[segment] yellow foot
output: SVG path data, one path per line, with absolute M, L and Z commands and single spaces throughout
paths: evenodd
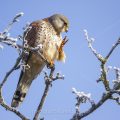
M 47 66 L 47 68 L 51 68 L 54 67 L 54 61 L 52 59 Z
M 54 61 L 52 59 L 50 62 L 50 67 L 54 66 Z

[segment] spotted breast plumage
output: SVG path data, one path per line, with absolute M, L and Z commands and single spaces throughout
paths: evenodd
M 47 18 L 33 22 L 30 25 L 29 30 L 26 30 L 25 34 L 24 32 L 25 40 L 26 40 L 28 45 L 32 47 L 35 47 L 39 45 L 41 46 L 40 51 L 40 53 L 42 49 L 42 54 L 49 63 L 53 64 L 55 60 L 64 61 L 66 57 L 61 45 L 63 40 L 61 34 L 63 32 L 67 32 L 68 30 L 69 24 L 68 19 L 63 15 L 59 14 L 55 14 Z M 23 101 L 30 86 L 32 82 L 40 73 L 46 64 L 45 63 L 39 56 L 35 53 L 30 52 L 28 56 L 23 57 L 23 61 L 24 59 L 26 66 L 27 64 L 31 67 L 29 69 L 25 69 L 25 71 L 22 70 L 20 75 L 18 84 L 12 100 L 11 106 L 14 107 L 18 107 L 21 102 Z

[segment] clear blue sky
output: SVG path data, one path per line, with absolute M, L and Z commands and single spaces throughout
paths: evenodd
M 22 28 L 24 27 L 27 21 L 31 22 L 35 20 L 41 19 L 51 15 L 55 13 L 61 13 L 67 16 L 70 22 L 70 28 L 67 34 L 69 41 L 65 48 L 67 59 L 65 64 L 61 63 L 56 63 L 56 72 L 60 72 L 66 76 L 65 81 L 57 81 L 53 83 L 53 86 L 50 91 L 41 114 L 41 117 L 45 117 L 45 120 L 69 120 L 74 113 L 75 107 L 75 96 L 71 92 L 72 86 L 79 90 L 88 93 L 90 92 L 92 94 L 92 98 L 96 101 L 100 98 L 104 90 L 102 83 L 97 84 L 96 81 L 99 78 L 100 72 L 99 62 L 94 56 L 89 49 L 84 37 L 83 29 L 87 29 L 90 35 L 95 38 L 94 46 L 102 55 L 106 55 L 114 42 L 120 37 L 120 13 L 119 15 L 120 7 L 120 0 L 100 0 L 102 1 L 94 0 L 43 0 L 45 1 L 39 0 L 1 0 L 0 15 L 0 31 L 2 31 L 15 14 L 22 11 L 26 14 L 21 18 L 19 23 L 16 23 L 11 31 L 11 36 L 15 37 L 23 32 Z M 19 108 L 20 111 L 30 118 L 32 118 L 36 110 L 38 104 L 40 100 L 44 87 L 43 74 L 41 74 L 33 83 L 25 100 Z M 107 101 L 103 106 L 87 117 L 83 120 L 111 120 L 118 119 L 120 111 L 120 107 L 113 101 Z M 18 55 L 14 49 L 9 47 L 5 47 L 3 51 L 0 49 L 0 82 L 5 74 L 11 67 L 14 63 Z M 3 92 L 4 97 L 7 103 L 10 104 L 14 92 L 17 84 L 20 71 L 17 71 L 12 74 L 4 87 Z M 0 120 L 20 120 L 16 115 L 0 107 Z M 117 48 L 112 55 L 108 63 L 108 65 L 116 66 L 120 67 L 120 56 L 119 52 L 120 48 Z M 84 104 L 81 109 L 81 111 L 87 109 L 88 105 Z M 109 76 L 110 81 L 115 78 L 112 74 L 110 78 Z M 113 72 L 109 73 L 113 74 Z

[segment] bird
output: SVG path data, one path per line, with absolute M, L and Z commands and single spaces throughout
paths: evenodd
M 61 61 L 65 62 L 66 56 L 64 51 L 63 48 L 65 42 L 63 38 L 62 37 L 61 33 L 66 32 L 68 31 L 69 27 L 69 21 L 67 17 L 61 14 L 55 14 L 43 19 L 34 21 L 29 25 L 29 29 L 27 29 L 24 33 L 24 38 L 27 43 L 28 46 L 33 47 L 41 46 L 38 51 L 40 51 L 44 57 L 50 64 L 51 65 L 53 65 L 55 61 Z M 29 89 L 33 80 L 37 78 L 37 77 L 41 72 L 46 65 L 45 61 L 38 56 L 38 54 L 31 52 L 29 52 L 29 55 L 24 55 L 23 58 L 22 58 L 25 63 L 25 65 L 29 65 L 29 68 L 24 70 L 25 71 L 21 70 L 21 71 L 19 79 L 15 93 L 14 92 L 13 98 L 11 103 L 11 107 L 17 108 L 23 101 L 24 100 Z

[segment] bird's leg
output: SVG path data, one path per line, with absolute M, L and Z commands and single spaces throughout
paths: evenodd
M 49 60 L 51 61 L 47 64 L 47 68 L 50 69 L 54 68 L 54 61 L 53 60 Z
M 59 48 L 58 49 L 59 52 L 62 52 L 63 50 L 64 45 L 68 42 L 68 39 L 65 35 L 65 38 L 63 39 L 61 44 Z
M 55 68 L 54 60 L 53 62 L 52 60 L 50 64 L 47 64 L 47 68 L 50 69 L 50 74 L 49 77 L 51 81 L 53 79 L 53 75 Z M 49 81 L 50 83 L 52 82 L 50 81 Z

